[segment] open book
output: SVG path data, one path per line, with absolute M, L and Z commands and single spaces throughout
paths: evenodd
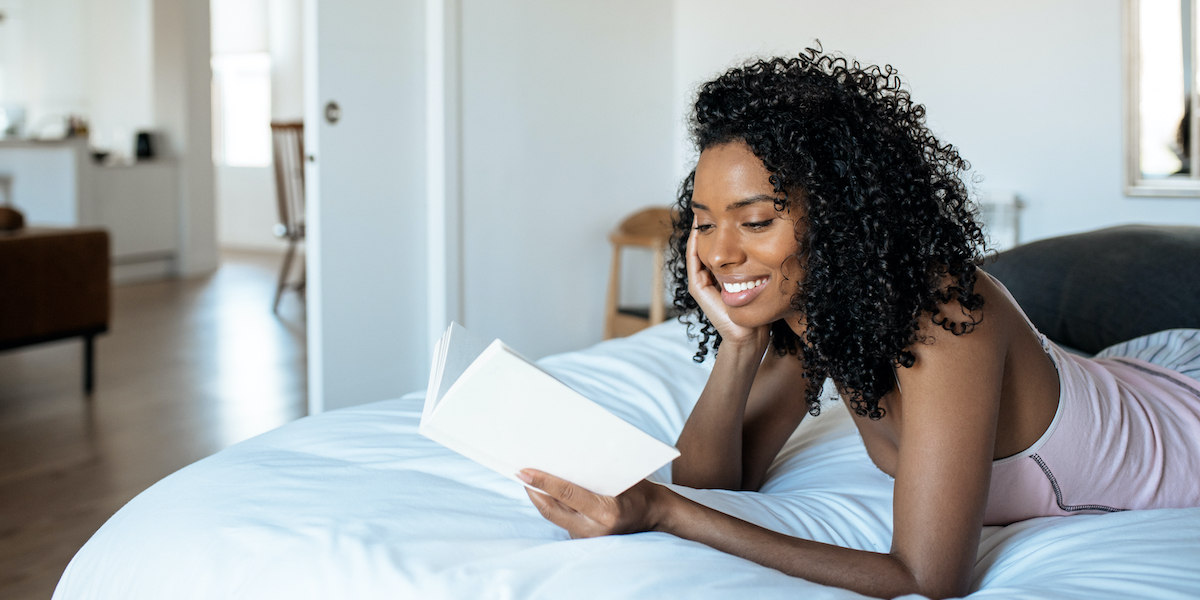
M 497 340 L 488 343 L 472 335 L 458 323 L 452 323 L 435 347 L 433 363 L 419 433 L 517 482 L 516 472 L 526 467 L 541 470 L 603 495 L 617 495 L 680 455 L 677 450 L 636 428 L 575 391 Z

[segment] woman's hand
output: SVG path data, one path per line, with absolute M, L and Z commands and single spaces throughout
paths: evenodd
M 747 328 L 736 324 L 730 319 L 727 308 L 722 299 L 719 284 L 710 270 L 704 265 L 699 257 L 697 247 L 698 232 L 693 218 L 692 230 L 689 236 L 686 253 L 686 263 L 688 279 L 688 291 L 720 334 L 724 343 L 758 343 L 765 349 L 765 340 L 769 338 L 770 326 Z
M 573 539 L 656 530 L 662 524 L 665 508 L 661 498 L 670 491 L 645 479 L 616 497 L 598 495 L 564 480 L 534 469 L 525 469 L 518 473 L 518 477 L 544 493 L 526 490 L 532 502 L 546 519 L 566 529 Z

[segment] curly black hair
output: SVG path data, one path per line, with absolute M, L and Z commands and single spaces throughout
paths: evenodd
M 952 145 L 939 142 L 925 125 L 925 107 L 913 102 L 893 67 L 866 66 L 810 48 L 796 58 L 759 60 L 730 70 L 700 88 L 690 120 L 691 133 L 698 151 L 729 142 L 744 141 L 770 172 L 780 211 L 796 203 L 801 209 L 803 226 L 797 228 L 798 256 L 805 272 L 790 303 L 807 324 L 801 337 L 781 321 L 773 325 L 772 346 L 780 355 L 797 354 L 809 381 L 820 382 L 831 377 L 858 415 L 880 420 L 885 414 L 878 402 L 896 385 L 895 367 L 911 367 L 916 359 L 907 348 L 918 341 L 922 314 L 956 336 L 970 332 L 979 321 L 971 315 L 984 304 L 973 288 L 986 243 L 961 176 L 971 168 Z M 686 249 L 692 225 L 693 170 L 679 190 L 668 270 L 674 280 L 673 302 L 685 323 L 692 314 L 698 318 L 700 342 L 695 361 L 703 362 L 710 342 L 715 353 L 722 338 L 687 290 Z M 820 385 L 809 385 L 805 398 L 810 414 L 820 413 Z M 952 301 L 963 316 L 950 319 L 941 312 Z

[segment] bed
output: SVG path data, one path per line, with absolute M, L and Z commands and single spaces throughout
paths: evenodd
M 145 491 L 114 515 L 74 557 L 58 585 L 54 599 L 345 598 L 490 598 L 519 600 L 548 598 L 859 598 L 856 593 L 814 584 L 667 534 L 649 533 L 575 541 L 539 515 L 520 486 L 416 434 L 423 397 L 410 396 L 308 417 L 236 445 L 178 471 Z M 971 598 L 1121 599 L 1134 598 L 1196 598 L 1200 589 L 1200 507 L 1038 519 L 983 530 L 973 577 Z M 868 550 L 887 551 L 891 535 L 891 480 L 871 464 L 846 410 L 829 394 L 821 417 L 805 419 L 772 466 L 761 493 L 674 488 L 697 501 L 789 535 Z M 685 327 L 674 320 L 631 336 L 539 361 L 552 374 L 660 440 L 673 443 L 705 381 L 711 364 L 695 364 Z M 669 475 L 665 468 L 652 477 L 665 484 Z

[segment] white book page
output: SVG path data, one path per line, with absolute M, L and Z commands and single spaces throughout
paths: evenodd
M 469 332 L 456 322 L 452 322 L 435 346 L 433 354 L 434 358 L 422 414 L 422 422 L 426 421 L 450 387 L 470 365 L 487 347 L 488 343 Z
M 452 322 L 449 329 L 448 350 L 444 357 L 442 371 L 435 399 L 440 402 L 452 385 L 489 346 L 489 342 L 472 334 L 456 322 Z
M 436 391 L 440 383 L 447 345 L 447 341 L 453 326 L 453 322 L 435 344 L 433 351 L 433 360 L 422 412 L 421 422 L 424 423 L 431 413 L 437 401 Z
M 447 392 L 421 430 L 424 435 L 517 482 L 516 472 L 523 468 L 535 468 L 560 477 L 600 494 L 617 495 L 679 455 L 677 450 L 630 425 L 515 354 L 498 342 L 494 342 Z

